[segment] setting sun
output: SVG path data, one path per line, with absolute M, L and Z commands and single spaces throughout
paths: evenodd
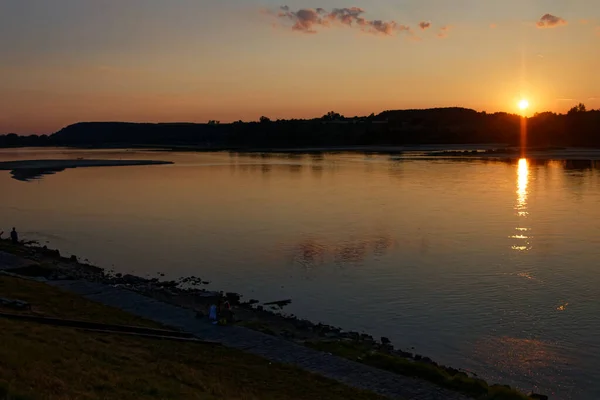
M 529 101 L 525 99 L 523 99 L 519 101 L 518 106 L 520 110 L 526 110 L 529 106 Z

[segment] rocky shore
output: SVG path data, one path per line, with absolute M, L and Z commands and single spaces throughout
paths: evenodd
M 145 278 L 128 274 L 124 275 L 79 261 L 76 256 L 62 257 L 59 251 L 40 246 L 36 242 L 16 246 L 7 241 L 0 240 L 0 253 L 18 256 L 19 262 L 12 265 L 0 265 L 7 272 L 47 280 L 81 280 L 100 283 L 126 289 L 160 301 L 196 311 L 197 318 L 205 318 L 209 307 L 220 299 L 226 298 L 232 304 L 235 317 L 235 324 L 294 342 L 302 345 L 350 359 L 403 375 L 421 378 L 476 398 L 493 399 L 548 399 L 546 396 L 531 393 L 528 397 L 505 385 L 489 385 L 473 373 L 438 364 L 430 358 L 416 353 L 412 349 L 397 349 L 387 337 L 375 338 L 368 334 L 344 330 L 338 327 L 313 322 L 284 314 L 284 307 L 293 300 L 287 299 L 265 303 L 255 299 L 245 299 L 238 293 L 216 291 L 207 289 L 208 282 L 196 276 L 184 277 L 174 281 L 161 280 L 163 273 L 153 278 Z

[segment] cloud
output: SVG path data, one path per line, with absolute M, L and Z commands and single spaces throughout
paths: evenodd
M 452 27 L 450 26 L 444 26 L 442 27 L 441 27 L 437 35 L 440 38 L 445 38 L 449 35 L 448 34 Z
M 493 23 L 489 25 L 490 29 L 495 29 L 499 26 L 495 23 Z
M 550 28 L 567 25 L 567 21 L 565 19 L 549 14 L 544 14 L 536 24 L 538 28 Z
M 596 35 L 600 36 L 600 26 L 599 26 L 595 28 Z
M 580 19 L 579 22 L 584 25 L 590 24 L 588 23 L 591 22 L 587 19 Z
M 281 6 L 277 13 L 270 12 L 269 14 L 274 15 L 278 18 L 288 20 L 292 22 L 292 30 L 300 32 L 313 34 L 317 33 L 317 28 L 346 27 L 355 27 L 363 32 L 386 35 L 391 35 L 402 32 L 412 33 L 411 28 L 393 21 L 371 20 L 362 17 L 367 12 L 363 9 L 358 7 L 338 8 L 328 11 L 323 8 L 310 8 L 293 11 L 287 6 Z
M 575 100 L 572 98 L 557 98 L 556 101 L 563 102 L 570 102 Z
M 425 30 L 431 27 L 431 22 L 427 21 L 423 21 L 419 23 L 419 27 L 423 30 Z

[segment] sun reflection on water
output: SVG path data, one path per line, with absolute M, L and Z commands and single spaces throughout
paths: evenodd
M 523 158 L 518 161 L 517 180 L 517 210 L 519 211 L 519 215 L 527 215 L 527 210 L 526 212 L 528 189 L 529 171 L 527 159 Z
M 517 189 L 516 191 L 517 195 L 517 199 L 515 208 L 517 215 L 525 220 L 529 214 L 527 207 L 529 178 L 529 166 L 527 158 L 522 158 L 518 160 L 517 177 L 517 183 L 516 181 Z M 530 235 L 527 233 L 531 228 L 521 226 L 517 226 L 515 229 L 519 232 L 509 237 L 520 241 L 516 244 L 511 246 L 512 249 L 518 251 L 526 251 L 530 249 L 530 241 L 529 243 Z

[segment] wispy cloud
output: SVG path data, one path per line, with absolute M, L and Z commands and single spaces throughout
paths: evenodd
M 444 26 L 442 27 L 441 27 L 437 35 L 440 38 L 445 38 L 449 35 L 448 34 L 452 27 L 450 26 Z
M 595 28 L 596 35 L 599 36 L 600 36 L 600 26 L 599 26 Z
M 423 21 L 419 23 L 419 27 L 423 30 L 425 30 L 431 27 L 431 25 L 432 25 L 430 21 Z
M 579 20 L 580 24 L 586 25 L 589 24 L 590 21 L 587 19 L 581 19 Z
M 499 26 L 495 23 L 493 23 L 489 25 L 490 29 L 495 29 Z
M 560 17 L 552 15 L 553 14 L 544 14 L 536 24 L 538 28 L 553 28 L 555 27 L 567 25 L 568 22 L 564 19 Z
M 557 98 L 556 101 L 563 102 L 570 102 L 576 100 L 572 98 Z
M 317 33 L 319 28 L 344 27 L 353 27 L 367 33 L 386 35 L 392 35 L 403 32 L 408 33 L 412 33 L 411 28 L 406 25 L 400 24 L 395 21 L 371 20 L 362 16 L 367 12 L 363 9 L 358 7 L 338 8 L 328 11 L 323 8 L 312 8 L 302 9 L 295 11 L 291 10 L 289 6 L 282 6 L 278 11 L 274 12 L 267 11 L 267 13 L 275 16 L 279 19 L 290 21 L 292 24 L 291 29 L 298 32 L 313 34 Z

